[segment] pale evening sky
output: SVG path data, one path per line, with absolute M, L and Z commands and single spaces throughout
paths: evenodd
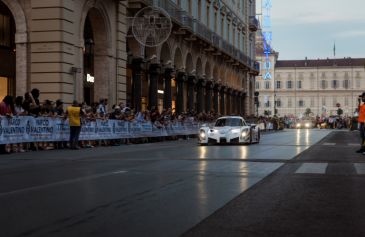
M 298 59 L 303 59 L 307 56 L 310 59 L 325 58 L 333 58 L 333 46 L 336 41 L 336 58 L 350 57 L 354 58 L 365 57 L 365 0 L 350 0 L 346 1 L 340 0 L 272 0 L 273 7 L 271 11 L 271 16 L 273 36 L 272 47 L 279 52 L 279 60 Z M 257 4 L 258 8 L 257 13 L 261 12 L 260 5 L 262 0 L 257 0 Z

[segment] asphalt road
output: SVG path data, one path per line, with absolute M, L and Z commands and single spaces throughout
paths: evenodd
M 333 132 L 324 139 L 285 164 L 269 176 L 253 187 L 239 196 L 196 226 L 185 233 L 183 237 L 198 236 L 228 236 L 233 237 L 238 236 L 259 237 L 266 236 L 275 237 L 300 236 L 317 237 L 330 237 L 365 236 L 365 155 L 354 153 L 359 147 L 358 132 Z
M 309 205 L 314 197 L 305 197 L 314 191 L 323 197 L 319 203 L 315 202 L 314 208 L 321 209 L 320 204 L 333 204 L 342 197 L 355 203 L 342 203 L 334 206 L 349 204 L 361 221 L 365 216 L 355 204 L 364 204 L 360 198 L 361 175 L 351 176 L 354 170 L 365 172 L 359 157 L 344 161 L 342 157 L 356 148 L 345 143 L 350 139 L 355 144 L 355 134 L 342 132 L 340 136 L 331 134 L 327 145 L 314 145 L 328 135 L 331 131 L 307 130 L 291 130 L 264 135 L 260 144 L 245 146 L 198 146 L 196 140 L 170 142 L 89 149 L 35 152 L 0 156 L 0 236 L 114 236 L 178 236 L 184 233 L 188 236 L 248 236 L 257 230 L 258 236 L 272 236 L 276 229 L 281 233 L 297 234 L 295 225 L 288 227 L 287 233 L 283 223 L 291 223 L 289 218 L 297 213 L 305 215 L 305 211 L 314 211 Z M 318 220 L 317 216 L 305 216 L 310 225 L 308 231 L 314 228 L 311 224 Z M 347 189 L 346 193 L 334 192 L 333 186 L 344 185 Z M 326 170 L 327 174 L 307 174 L 307 169 Z M 323 223 L 336 218 L 338 216 L 329 216 Z M 302 167 L 306 163 L 315 163 L 321 166 L 310 165 Z M 360 183 L 348 185 L 354 179 Z M 333 206 L 333 214 L 337 214 L 336 210 Z M 345 210 L 345 205 L 339 209 Z M 329 176 L 329 180 L 322 183 Z

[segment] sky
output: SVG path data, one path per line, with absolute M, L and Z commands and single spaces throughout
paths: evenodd
M 336 58 L 352 57 L 353 58 L 365 57 L 365 0 L 272 0 L 272 5 L 271 16 L 273 37 L 272 46 L 275 51 L 279 52 L 279 60 L 302 59 L 308 56 L 308 59 L 327 58 L 334 58 L 334 43 L 336 46 Z M 256 0 L 258 9 L 257 13 L 261 13 L 261 0 Z

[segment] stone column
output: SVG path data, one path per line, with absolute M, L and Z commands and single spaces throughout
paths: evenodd
M 150 64 L 149 71 L 149 109 L 151 109 L 153 107 L 157 108 L 158 106 L 158 82 L 160 74 L 160 65 L 158 64 Z
M 173 69 L 171 68 L 166 68 L 164 74 L 164 108 L 167 109 L 172 108 L 172 98 L 171 85 L 171 81 Z
M 220 114 L 222 115 L 226 115 L 225 108 L 225 95 L 226 87 L 224 87 L 222 86 L 220 90 Z
M 206 112 L 210 112 L 212 109 L 212 105 L 211 107 L 212 101 L 212 95 L 213 83 L 210 81 L 208 81 L 206 87 L 205 105 L 205 110 Z
M 214 86 L 214 90 L 213 103 L 213 108 L 215 112 L 215 113 L 219 113 L 219 92 L 220 88 L 218 84 Z
M 139 112 L 141 109 L 141 96 L 142 84 L 141 79 L 143 64 L 143 59 L 141 58 L 136 58 L 132 60 L 132 75 L 133 79 L 132 84 L 134 101 L 133 99 L 133 105 L 136 112 Z
M 195 76 L 189 76 L 188 79 L 188 108 L 189 112 L 193 111 L 195 109 L 194 106 L 194 89 L 195 85 L 197 82 L 197 80 Z
M 15 58 L 16 64 L 16 96 L 24 96 L 25 93 L 30 90 L 30 89 L 28 85 L 28 73 L 27 69 L 28 65 L 27 56 L 27 33 L 16 33 L 15 37 L 16 49 L 16 60 Z
M 177 84 L 177 93 L 176 110 L 177 114 L 182 114 L 180 113 L 184 112 L 184 81 L 186 80 L 186 76 L 185 73 L 181 72 L 180 72 L 178 73 L 177 74 L 176 80 Z

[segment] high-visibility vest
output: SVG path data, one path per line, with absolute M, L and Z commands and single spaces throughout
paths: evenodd
M 365 104 L 363 104 L 359 106 L 359 111 L 358 122 L 363 123 L 365 122 Z
M 81 126 L 80 116 L 80 112 L 81 108 L 79 107 L 69 106 L 67 109 L 68 117 L 69 121 L 69 125 L 72 126 Z

